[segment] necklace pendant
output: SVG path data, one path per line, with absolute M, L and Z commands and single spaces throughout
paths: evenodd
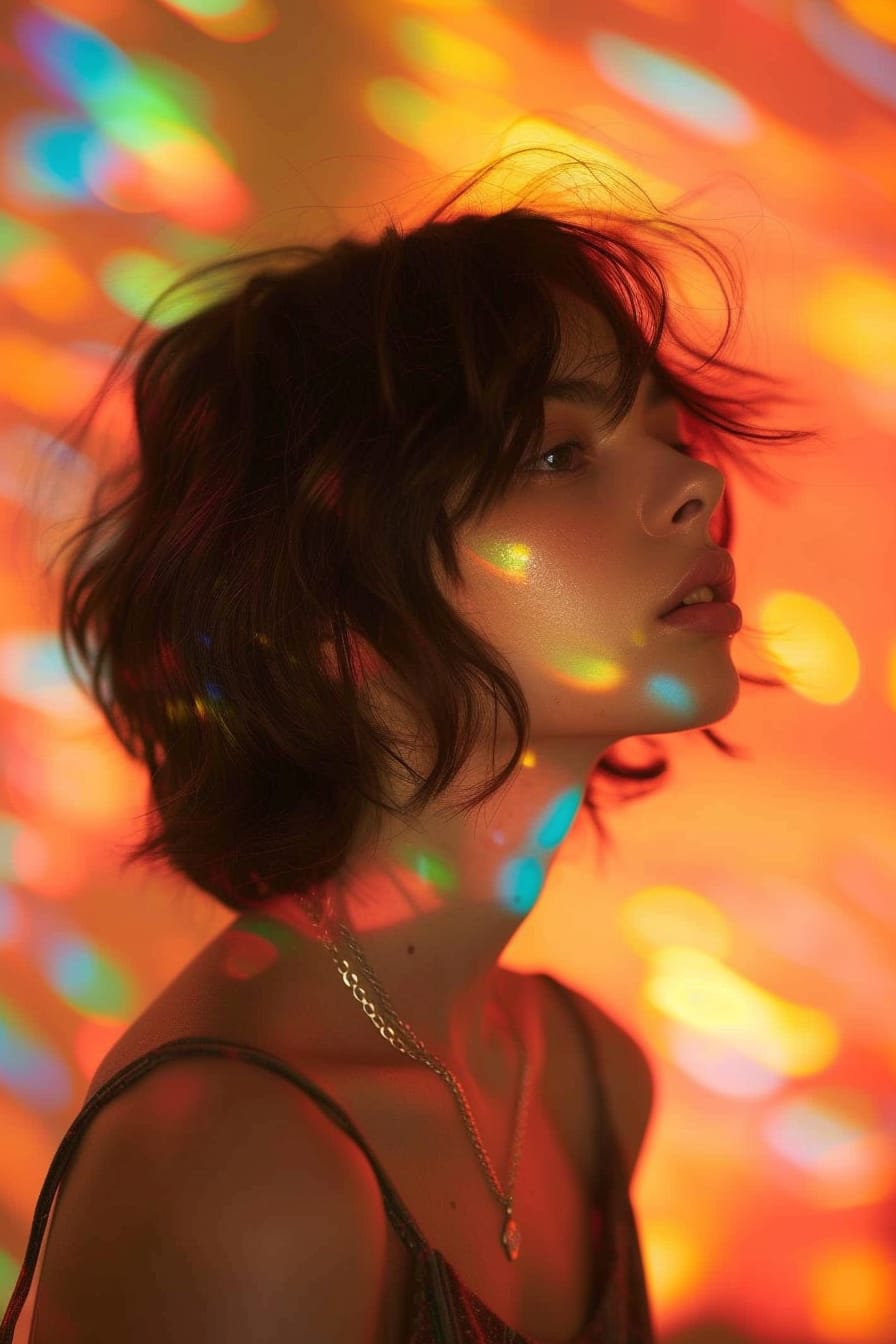
M 502 1235 L 502 1241 L 507 1257 L 510 1261 L 517 1261 L 521 1244 L 521 1234 L 513 1217 L 508 1213 L 506 1218 Z

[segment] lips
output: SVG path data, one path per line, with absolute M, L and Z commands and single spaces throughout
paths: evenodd
M 681 603 L 693 590 L 707 584 L 712 587 L 717 601 L 730 602 L 734 595 L 736 579 L 734 562 L 729 552 L 719 548 L 713 548 L 700 555 L 667 598 L 658 616 L 666 615 Z

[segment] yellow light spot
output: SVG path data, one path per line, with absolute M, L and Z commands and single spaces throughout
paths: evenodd
M 804 306 L 802 324 L 814 349 L 831 362 L 891 391 L 896 390 L 896 287 L 892 275 L 881 270 L 844 265 L 829 269 Z
M 640 1219 L 643 1260 L 650 1300 L 663 1303 L 667 1310 L 674 1309 L 676 1304 L 688 1304 L 709 1278 L 705 1246 L 712 1244 L 709 1239 L 702 1243 L 684 1229 L 680 1219 L 652 1217 L 643 1214 Z
M 721 959 L 729 954 L 732 942 L 731 928 L 726 918 L 712 903 L 692 890 L 672 885 L 659 885 L 641 889 L 631 896 L 620 911 L 619 926 L 621 932 L 636 951 L 649 955 L 657 949 L 671 946 L 690 947 Z
M 836 1056 L 841 1042 L 835 1021 L 827 1013 L 789 1001 L 762 988 L 726 965 L 695 949 L 676 947 L 662 949 L 653 959 L 653 969 L 645 987 L 645 997 L 666 1016 L 716 1040 L 727 1042 L 746 1056 L 758 1061 L 768 1070 L 787 1077 L 803 1077 L 821 1073 Z
M 778 666 L 779 675 L 798 693 L 819 704 L 838 705 L 852 696 L 858 683 L 860 668 L 858 650 L 844 623 L 824 602 L 795 591 L 780 591 L 761 604 L 759 615 L 762 642 Z
M 808 1307 L 813 1337 L 821 1341 L 860 1343 L 884 1340 L 896 1316 L 896 1286 L 892 1258 L 882 1247 L 869 1242 L 858 1241 L 835 1247 L 830 1247 L 818 1254 L 808 1271 L 809 1302 Z
M 874 36 L 892 44 L 896 44 L 896 11 L 891 0 L 837 0 L 837 4 L 848 16 Z
M 452 32 L 447 28 L 429 20 L 403 16 L 396 24 L 395 34 L 399 48 L 419 67 L 450 77 L 455 84 L 466 82 L 492 86 L 510 84 L 513 73 L 507 62 L 483 45 Z

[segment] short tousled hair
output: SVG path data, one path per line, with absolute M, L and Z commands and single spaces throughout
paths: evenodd
M 390 222 L 377 237 L 340 236 L 327 247 L 290 245 L 225 257 L 183 275 L 148 308 L 87 409 L 86 430 L 113 382 L 127 369 L 137 451 L 97 481 L 87 522 L 69 536 L 59 612 L 63 655 L 76 683 L 91 695 L 128 755 L 146 765 L 153 804 L 145 837 L 125 850 L 125 864 L 166 865 L 236 912 L 274 894 L 293 893 L 313 907 L 316 887 L 340 873 L 359 841 L 365 809 L 396 811 L 383 783 L 389 759 L 409 772 L 386 728 L 367 712 L 354 631 L 407 690 L 432 736 L 434 759 L 404 808 L 415 814 L 450 787 L 486 730 L 488 702 L 506 712 L 518 740 L 506 764 L 460 804 L 464 813 L 478 807 L 510 780 L 528 746 L 527 703 L 509 665 L 444 599 L 433 571 L 433 546 L 449 579 L 460 581 L 455 530 L 483 516 L 505 495 L 543 433 L 543 391 L 560 349 L 561 330 L 551 286 L 562 285 L 604 315 L 618 347 L 607 428 L 626 416 L 650 367 L 679 401 L 690 453 L 759 471 L 747 444 L 798 444 L 815 430 L 758 428 L 741 415 L 769 399 L 747 391 L 748 381 L 777 381 L 720 358 L 732 330 L 727 278 L 741 307 L 740 277 L 722 248 L 658 210 L 605 208 L 589 222 L 520 205 L 497 212 L 446 212 L 514 150 L 477 173 L 412 229 Z M 709 267 L 724 295 L 729 320 L 717 350 L 707 354 L 674 329 L 660 254 L 670 234 Z M 583 800 L 603 840 L 608 839 L 594 795 L 601 776 L 625 797 L 628 780 L 643 794 L 668 771 L 667 758 L 626 765 L 615 747 L 598 761 Z M 166 296 L 208 278 L 225 289 L 164 328 L 134 357 L 139 337 Z M 730 487 L 713 518 L 716 544 L 729 547 L 734 529 Z M 697 358 L 719 386 L 680 368 L 673 346 Z M 699 731 L 729 756 L 744 755 L 706 727 Z M 741 674 L 744 680 L 781 688 L 783 681 Z M 332 639 L 335 665 L 321 655 Z

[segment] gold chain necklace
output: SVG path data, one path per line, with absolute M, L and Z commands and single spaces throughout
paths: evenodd
M 320 940 L 329 950 L 343 981 L 385 1040 L 402 1053 L 425 1064 L 447 1082 L 460 1106 L 464 1123 L 473 1142 L 477 1157 L 506 1213 L 500 1240 L 508 1260 L 517 1261 L 521 1245 L 521 1233 L 512 1215 L 514 1187 L 528 1105 L 530 1075 L 528 1055 L 523 1040 L 519 1040 L 523 1056 L 523 1071 L 515 1125 L 511 1172 L 506 1195 L 499 1185 L 462 1088 L 454 1074 L 439 1060 L 429 1053 L 409 1025 L 399 1018 L 353 935 L 343 924 L 338 926 L 343 944 L 347 944 L 362 965 L 365 975 L 377 994 L 382 1012 L 368 999 L 363 986 L 336 942 L 322 934 Z M 312 906 L 309 918 L 320 928 L 320 917 Z

